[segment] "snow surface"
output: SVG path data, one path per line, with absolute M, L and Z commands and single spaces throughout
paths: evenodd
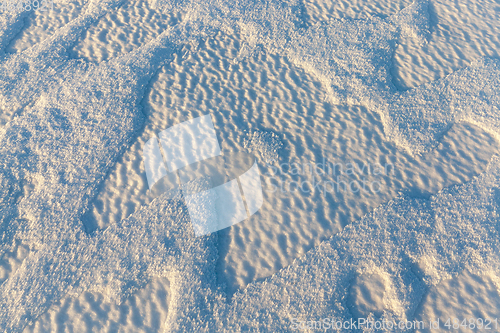
M 447 3 L 420 1 L 387 6 L 386 15 L 349 15 L 354 7 L 367 14 L 385 10 L 381 3 L 357 1 L 346 11 L 326 2 L 270 1 L 105 1 L 55 2 L 55 10 L 48 13 L 0 13 L 0 248 L 0 328 L 4 331 L 179 331 L 290 331 L 292 319 L 315 320 L 327 317 L 345 321 L 361 315 L 394 320 L 433 319 L 438 316 L 499 316 L 491 304 L 498 304 L 500 159 L 498 155 L 500 60 L 485 57 L 498 41 L 498 34 L 480 55 L 466 67 L 424 72 L 409 79 L 393 74 L 409 66 L 398 42 L 411 39 L 411 49 L 432 50 L 433 36 L 447 24 L 433 25 L 433 16 L 455 7 Z M 269 172 L 282 161 L 320 161 L 323 153 L 340 161 L 396 162 L 397 174 L 382 179 L 388 190 L 378 195 L 361 197 L 348 193 L 330 197 L 264 195 L 264 206 L 255 218 L 218 233 L 195 238 L 187 208 L 180 198 L 166 194 L 152 200 L 141 192 L 148 184 L 140 156 L 144 143 L 157 131 L 206 113 L 213 114 L 223 153 L 252 150 Z M 489 33 L 485 29 L 498 22 L 498 3 L 488 2 L 486 11 L 467 1 L 461 4 L 475 21 L 462 31 L 481 29 L 470 43 Z M 476 300 L 467 305 L 447 291 L 454 285 Z M 79 302 L 96 303 L 103 305 L 81 308 Z

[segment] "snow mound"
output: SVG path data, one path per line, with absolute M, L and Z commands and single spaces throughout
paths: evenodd
M 283 147 L 283 143 L 277 134 L 273 132 L 265 131 L 255 131 L 245 139 L 244 146 L 248 152 L 252 152 L 260 157 L 263 162 L 270 163 L 276 161 L 279 157 L 280 152 Z

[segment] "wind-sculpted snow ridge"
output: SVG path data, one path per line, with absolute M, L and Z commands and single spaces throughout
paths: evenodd
M 58 85 L 35 75 L 39 67 L 20 76 L 21 80 L 34 75 L 37 79 L 25 84 L 49 84 L 30 108 L 25 110 L 6 125 L 0 134 L 2 161 L 0 167 L 2 184 L 8 184 L 3 194 L 0 210 L 2 214 L 1 237 L 6 244 L 13 244 L 14 238 L 24 240 L 36 249 L 25 261 L 22 267 L 0 286 L 0 327 L 12 331 L 21 330 L 26 323 L 43 313 L 52 302 L 58 299 L 78 285 L 88 285 L 93 279 L 92 274 L 86 275 L 78 268 L 91 264 L 95 254 L 89 255 L 83 244 L 89 240 L 80 223 L 80 217 L 96 189 L 96 185 L 103 179 L 108 169 L 131 140 L 135 132 L 142 126 L 143 116 L 138 106 L 147 82 L 183 39 L 183 29 L 167 30 L 153 42 L 115 61 L 99 65 L 87 64 L 71 60 L 65 63 L 67 67 L 58 78 Z M 11 204 L 19 197 L 21 184 L 26 180 L 33 184 L 32 192 L 24 194 L 14 211 Z M 38 56 L 48 62 L 64 63 L 57 55 L 46 50 Z M 54 38 L 49 41 L 56 50 L 68 40 Z M 73 21 L 71 28 L 79 31 L 88 19 Z M 18 229 L 10 221 L 13 216 L 20 216 L 24 222 Z M 24 88 L 27 97 L 35 99 L 35 89 Z M 19 56 L 18 61 L 10 60 L 12 65 L 18 65 L 25 60 Z M 20 66 L 12 66 L 11 74 Z M 109 264 L 116 262 L 112 259 Z
M 89 2 L 84 13 L 59 30 L 47 40 L 32 47 L 20 53 L 4 55 L 0 63 L 0 126 L 6 123 L 23 108 L 32 104 L 39 98 L 41 94 L 48 91 L 50 87 L 61 85 L 65 79 L 72 76 L 73 68 L 85 66 L 80 61 L 68 59 L 67 51 L 78 38 L 82 32 L 94 23 L 109 10 L 119 5 L 123 0 L 117 1 L 103 1 L 96 6 L 95 2 Z M 10 24 L 2 30 L 6 31 L 15 30 L 22 20 L 23 15 L 8 14 L 12 17 Z M 6 41 L 0 43 L 0 47 L 8 43 L 13 36 L 6 34 L 2 36 Z
M 191 15 L 216 29 L 222 29 L 226 26 L 238 26 L 247 42 L 241 49 L 237 60 L 249 55 L 255 47 L 262 46 L 269 52 L 288 56 L 297 65 L 312 73 L 330 89 L 328 98 L 335 103 L 361 104 L 380 113 L 383 119 L 385 130 L 396 143 L 416 153 L 425 151 L 452 125 L 451 121 L 469 121 L 498 133 L 496 128 L 492 128 L 490 121 L 497 122 L 494 118 L 498 107 L 498 60 L 483 59 L 441 80 L 401 93 L 394 86 L 390 72 L 391 63 L 398 37 L 411 37 L 424 44 L 429 36 L 429 13 L 427 0 L 418 0 L 399 13 L 384 20 L 375 17 L 365 20 L 334 19 L 309 27 L 301 16 L 300 3 L 271 1 L 265 4 L 251 1 L 247 3 L 205 2 L 192 6 Z M 157 0 L 157 5 L 165 10 L 170 6 Z M 474 107 L 467 110 L 461 106 L 473 103 Z M 433 118 L 438 110 L 442 111 L 437 120 Z M 473 93 L 479 90 L 483 92 L 478 97 Z M 182 2 L 183 6 L 189 7 L 192 3 Z M 451 115 L 461 113 L 459 119 Z M 447 104 L 450 99 L 454 100 L 452 105 Z M 418 143 L 420 139 L 428 142 Z
M 345 296 L 352 280 L 360 273 L 375 273 L 387 277 L 388 291 L 384 297 L 385 309 L 380 319 L 391 321 L 414 320 L 416 309 L 428 288 L 466 269 L 482 274 L 498 271 L 500 262 L 497 251 L 500 241 L 497 225 L 498 217 L 498 193 L 500 174 L 500 157 L 495 156 L 489 166 L 487 171 L 469 183 L 449 188 L 433 196 L 429 200 L 400 197 L 376 209 L 362 219 L 348 226 L 340 233 L 309 252 L 289 266 L 265 281 L 252 283 L 246 289 L 235 294 L 230 303 L 224 303 L 224 294 L 217 291 L 214 285 L 199 285 L 195 276 L 186 277 L 173 293 L 175 306 L 182 305 L 182 311 L 177 311 L 169 319 L 169 331 L 180 332 L 195 329 L 207 331 L 235 332 L 244 331 L 274 332 L 291 331 L 294 320 L 319 320 L 323 318 L 345 322 L 353 318 L 347 307 Z M 208 298 L 203 309 L 208 312 L 194 320 L 193 313 L 200 314 L 200 298 Z M 197 287 L 193 291 L 189 281 L 194 281 Z M 395 329 L 394 332 L 412 331 Z M 346 328 L 345 332 L 358 331 Z
M 500 61 L 496 59 L 483 58 L 476 61 L 470 66 L 451 74 L 444 78 L 405 92 L 390 99 L 381 112 L 386 113 L 389 121 L 386 131 L 394 141 L 415 152 L 422 152 L 430 149 L 439 138 L 454 122 L 469 122 L 477 125 L 498 137 L 500 133 Z
M 22 19 L 28 15 L 27 11 L 17 12 L 5 11 L 0 13 L 0 56 L 4 56 L 4 49 L 17 32 L 22 29 L 23 24 Z
M 389 18 L 390 21 L 401 29 L 401 36 L 415 39 L 421 43 L 426 43 L 429 36 L 429 31 L 430 19 L 429 14 L 428 1 L 416 1 L 405 9 Z
M 44 245 L 25 260 L 22 267 L 0 287 L 2 310 L 0 314 L 0 321 L 2 328 L 12 332 L 18 330 L 44 312 L 49 304 L 69 293 L 77 294 L 86 290 L 100 291 L 109 300 L 118 301 L 144 285 L 150 276 L 165 276 L 169 278 L 172 290 L 176 291 L 179 285 L 185 288 L 184 283 L 188 283 L 197 297 L 203 297 L 203 290 L 209 286 L 215 286 L 215 235 L 199 238 L 194 242 L 186 207 L 180 204 L 180 200 L 173 201 L 158 197 L 146 210 L 141 210 L 129 218 L 111 226 L 104 232 L 97 232 L 91 239 L 82 232 L 75 232 L 71 235 L 59 235 L 61 239 Z M 182 302 L 174 299 L 169 308 L 174 311 L 176 303 Z M 198 310 L 203 312 L 206 305 L 199 302 Z M 196 283 L 204 288 L 196 295 Z M 180 304 L 180 311 L 185 306 Z
M 498 67 L 494 61 L 466 69 L 441 81 L 393 98 L 397 92 L 390 81 L 389 64 L 398 33 L 421 36 L 423 31 L 406 24 L 405 17 L 420 24 L 412 13 L 426 6 L 426 1 L 417 3 L 396 19 L 386 21 L 375 18 L 364 21 L 337 20 L 308 28 L 292 11 L 295 5 L 272 1 L 267 5 L 256 2 L 201 2 L 195 5 L 187 21 L 166 31 L 153 41 L 122 57 L 98 65 L 67 58 L 66 51 L 83 31 L 104 14 L 119 5 L 122 1 L 90 2 L 85 12 L 46 41 L 21 53 L 4 57 L 0 64 L 0 108 L 9 114 L 8 121 L 0 131 L 0 228 L 2 244 L 13 244 L 14 239 L 22 239 L 34 249 L 15 273 L 0 286 L 0 329 L 11 332 L 20 331 L 64 295 L 89 289 L 100 290 L 110 299 L 119 299 L 145 283 L 154 274 L 170 278 L 172 297 L 166 331 L 288 331 L 293 318 L 330 317 L 344 319 L 351 318 L 343 299 L 350 281 L 357 271 L 380 270 L 390 276 L 392 286 L 385 318 L 411 318 L 425 288 L 466 267 L 483 271 L 499 269 L 498 250 L 497 207 L 494 195 L 499 180 L 498 157 L 493 160 L 488 171 L 470 183 L 445 190 L 427 200 L 399 198 L 379 208 L 264 282 L 254 283 L 227 302 L 215 276 L 216 235 L 196 238 L 188 226 L 186 208 L 177 201 L 160 197 L 128 218 L 90 236 L 83 231 L 80 219 L 109 169 L 142 126 L 143 118 L 139 105 L 147 82 L 178 46 L 233 24 L 239 25 L 251 48 L 261 44 L 270 51 L 284 53 L 297 64 L 316 74 L 332 87 L 332 99 L 338 101 L 361 102 L 380 111 L 393 128 L 397 141 L 421 132 L 432 133 L 431 140 L 451 122 L 460 118 L 442 118 L 435 127 L 431 113 L 406 130 L 403 122 L 420 120 L 414 112 L 417 94 L 430 103 L 426 105 L 437 114 L 440 106 L 450 101 L 457 114 L 497 131 L 494 115 L 498 104 Z M 479 97 L 462 83 L 472 80 L 485 87 Z M 15 31 L 20 18 L 15 16 L 10 23 L 1 23 L 3 31 Z M 401 114 L 385 105 L 397 99 L 401 101 Z M 24 182 L 32 184 L 32 191 L 22 190 Z M 470 101 L 474 101 L 476 108 L 469 110 Z M 408 138 L 410 147 L 420 148 Z
M 395 42 L 399 35 L 414 37 L 423 42 L 428 34 L 428 1 L 419 0 L 398 14 L 385 20 L 374 17 L 367 20 L 355 20 L 335 19 L 310 27 L 304 21 L 299 3 L 293 1 L 289 2 L 273 1 L 263 3 L 259 1 L 239 2 L 235 3 L 222 1 L 192 4 L 192 15 L 215 28 L 224 30 L 227 26 L 238 26 L 247 44 L 242 46 L 238 59 L 251 54 L 251 50 L 258 46 L 263 46 L 269 53 L 277 53 L 288 56 L 295 64 L 314 74 L 331 89 L 329 98 L 335 103 L 361 103 L 370 105 L 397 92 L 389 72 L 391 60 L 396 46 Z M 158 1 L 158 7 L 168 11 L 169 6 Z
M 291 327 L 291 317 L 303 320 L 314 320 L 329 317 L 348 322 L 352 316 L 348 311 L 343 297 L 356 273 L 366 272 L 387 274 L 390 278 L 391 291 L 384 302 L 390 306 L 383 315 L 387 319 L 412 320 L 416 309 L 427 287 L 435 285 L 441 280 L 457 274 L 466 268 L 479 274 L 498 271 L 500 263 L 497 250 L 499 245 L 497 192 L 500 178 L 499 157 L 495 156 L 487 171 L 470 183 L 446 189 L 427 200 L 400 198 L 378 208 L 359 221 L 348 226 L 339 234 L 326 241 L 290 266 L 262 283 L 255 283 L 234 296 L 230 315 L 222 315 L 218 318 L 228 318 L 226 325 L 234 325 L 235 331 L 252 326 L 252 319 L 264 324 L 265 329 L 259 328 L 260 331 L 288 331 Z

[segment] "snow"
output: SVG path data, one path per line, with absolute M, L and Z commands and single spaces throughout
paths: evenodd
M 73 2 L 59 1 L 44 20 L 39 13 L 2 13 L 0 20 L 0 192 L 0 328 L 5 331 L 53 331 L 58 327 L 128 330 L 201 331 L 290 331 L 293 320 L 350 320 L 358 316 L 390 320 L 429 320 L 438 315 L 449 284 L 458 283 L 464 291 L 473 284 L 476 312 L 450 297 L 448 316 L 499 316 L 488 305 L 480 306 L 479 297 L 491 297 L 485 304 L 498 304 L 500 159 L 498 155 L 500 60 L 481 56 L 464 68 L 407 90 L 400 90 L 393 81 L 393 58 L 401 41 L 408 39 L 423 48 L 433 41 L 431 13 L 437 3 L 419 0 L 398 12 L 361 18 L 335 17 L 320 21 L 309 3 L 277 1 L 150 1 L 143 5 L 111 0 Z M 220 137 L 220 153 L 255 152 L 257 162 L 241 181 L 247 208 L 235 180 L 216 194 L 203 179 L 184 185 L 183 192 L 200 194 L 185 203 L 179 192 L 165 193 L 151 199 L 145 191 L 151 178 L 140 162 L 144 143 L 166 128 L 206 114 L 214 114 L 212 128 Z M 326 198 L 299 194 L 253 195 L 258 164 L 262 176 L 275 164 L 301 158 L 319 162 L 322 154 L 382 163 L 391 155 L 402 169 L 380 181 L 389 186 L 384 195 L 359 197 L 350 192 Z M 77 305 L 64 317 L 62 304 L 72 304 L 89 291 L 108 304 L 131 304 L 153 281 L 165 284 L 157 290 L 168 290 L 168 304 L 151 313 L 152 321 L 123 323 L 104 315 L 89 323 L 74 327 L 71 321 L 79 316 Z M 113 13 L 121 10 L 119 20 L 126 22 L 128 8 L 141 8 L 153 17 L 132 49 L 123 42 L 113 50 L 112 43 L 96 42 L 92 33 L 113 29 Z M 219 212 L 207 210 L 217 198 L 232 201 L 238 193 L 240 220 L 263 206 L 251 219 L 228 229 L 206 235 L 223 212 L 236 206 L 219 206 Z M 205 46 L 232 35 L 239 36 L 232 49 Z M 39 34 L 35 22 L 50 22 L 53 33 Z M 200 58 L 204 66 L 189 78 L 190 64 Z M 165 75 L 173 80 L 173 85 L 157 89 Z M 171 106 L 155 107 L 155 100 L 166 97 Z M 361 289 L 374 296 L 373 302 L 358 295 Z M 263 58 L 268 70 L 255 69 Z M 167 76 L 174 66 L 186 69 Z M 179 18 L 156 24 L 171 14 Z M 285 73 L 281 79 L 262 73 Z M 233 288 L 239 278 L 243 279 L 242 288 Z M 200 76 L 201 85 L 190 86 Z M 317 8 L 328 5 L 317 0 Z M 94 51 L 109 47 L 109 52 Z

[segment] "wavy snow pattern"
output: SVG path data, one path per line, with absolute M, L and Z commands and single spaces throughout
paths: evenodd
M 350 281 L 357 272 L 378 270 L 390 279 L 389 308 L 382 314 L 386 318 L 413 318 L 424 289 L 466 268 L 478 272 L 499 271 L 496 191 L 498 187 L 500 161 L 497 156 L 491 160 L 488 170 L 469 183 L 445 189 L 429 199 L 398 198 L 378 208 L 265 281 L 251 284 L 228 301 L 216 281 L 217 235 L 194 239 L 185 208 L 179 201 L 160 197 L 128 218 L 90 236 L 84 232 L 79 219 L 97 192 L 97 186 L 145 122 L 139 105 L 148 81 L 179 46 L 235 25 L 239 26 L 251 49 L 261 44 L 267 50 L 285 55 L 330 86 L 332 101 L 363 104 L 381 114 L 386 132 L 399 144 L 416 152 L 428 149 L 453 122 L 467 120 L 498 134 L 499 61 L 486 59 L 434 83 L 400 94 L 390 82 L 389 66 L 394 40 L 401 32 L 419 37 L 426 31 L 412 13 L 425 13 L 426 1 L 418 1 L 394 21 L 375 18 L 359 21 L 339 20 L 307 27 L 296 13 L 297 3 L 274 2 L 264 5 L 259 2 L 156 2 L 159 9 L 188 9 L 186 20 L 164 31 L 152 41 L 110 61 L 94 64 L 69 58 L 66 51 L 99 18 L 118 7 L 123 1 L 90 1 L 80 15 L 45 40 L 22 52 L 2 56 L 0 64 L 0 105 L 4 124 L 0 130 L 0 223 L 2 244 L 13 245 L 18 238 L 33 248 L 21 267 L 0 285 L 0 327 L 7 331 L 20 331 L 62 297 L 90 290 L 101 291 L 109 300 L 123 298 L 155 276 L 167 276 L 171 297 L 165 331 L 287 331 L 292 317 L 318 317 L 351 318 L 342 296 L 347 294 Z M 20 28 L 22 15 L 9 15 L 2 17 L 0 46 L 5 47 Z M 2 254 L 12 249 L 2 245 Z M 350 64 L 346 56 L 356 60 Z

